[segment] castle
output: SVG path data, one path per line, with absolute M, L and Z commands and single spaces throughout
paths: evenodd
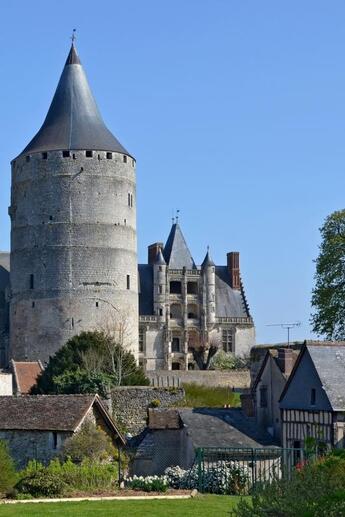
M 71 337 L 85 330 L 123 328 L 124 343 L 147 369 L 195 367 L 190 350 L 201 341 L 217 335 L 224 348 L 242 354 L 255 344 L 254 325 L 250 315 L 239 274 L 238 253 L 229 253 L 227 266 L 215 266 L 208 252 L 200 268 L 195 265 L 177 222 L 173 225 L 166 246 L 157 243 L 149 247 L 149 264 L 138 266 L 136 226 L 136 160 L 119 142 L 104 125 L 73 42 L 59 82 L 42 127 L 21 153 L 12 162 L 12 181 L 9 213 L 11 220 L 11 253 L 0 253 L 0 366 L 6 366 L 9 359 L 46 361 Z

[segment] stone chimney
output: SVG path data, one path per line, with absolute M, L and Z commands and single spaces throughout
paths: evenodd
M 152 265 L 153 264 L 154 264 L 159 249 L 163 249 L 163 243 L 161 242 L 157 242 L 148 246 L 148 264 Z
M 279 348 L 278 351 L 277 364 L 278 362 L 279 367 L 284 374 L 289 375 L 290 375 L 294 365 L 295 361 L 295 354 L 294 354 L 292 349 L 288 348 Z
M 240 282 L 240 277 L 239 256 L 239 252 L 229 252 L 227 255 L 227 266 L 230 277 L 230 286 L 234 289 L 240 290 L 241 287 Z

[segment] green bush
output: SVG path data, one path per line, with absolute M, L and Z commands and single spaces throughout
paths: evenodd
M 293 472 L 290 479 L 276 479 L 256 489 L 252 496 L 252 501 L 241 501 L 235 513 L 239 517 L 296 517 L 307 517 L 340 516 L 345 505 L 345 458 L 335 453 L 323 458 L 304 464 L 300 464 Z
M 34 497 L 61 497 L 65 493 L 67 486 L 61 477 L 54 474 L 47 469 L 40 469 L 25 477 L 17 484 L 16 488 L 20 493 L 29 494 Z
M 118 467 L 116 463 L 103 464 L 91 462 L 90 460 L 85 460 L 80 464 L 73 463 L 70 459 L 63 463 L 59 459 L 55 459 L 50 462 L 49 466 L 45 467 L 41 464 L 34 461 L 30 462 L 27 466 L 20 474 L 21 479 L 16 487 L 19 493 L 19 497 L 23 495 L 30 495 L 34 497 L 57 497 L 68 494 L 74 491 L 79 491 L 90 492 L 102 490 L 112 490 L 117 487 L 118 481 Z
M 93 462 L 99 462 L 113 458 L 118 454 L 109 436 L 100 428 L 91 422 L 85 422 L 79 431 L 65 441 L 62 450 L 62 457 L 65 459 L 70 458 L 75 463 L 81 463 L 84 459 L 88 459 Z
M 14 462 L 9 453 L 8 447 L 6 442 L 0 440 L 0 495 L 5 493 L 13 488 L 17 481 L 17 476 L 15 468 Z
M 250 364 L 250 360 L 249 357 L 240 357 L 236 356 L 230 352 L 226 352 L 221 349 L 217 353 L 211 360 L 210 369 L 217 370 L 232 370 L 248 368 Z

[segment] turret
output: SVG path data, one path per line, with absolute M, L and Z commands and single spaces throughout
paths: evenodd
M 203 278 L 204 292 L 204 296 L 206 307 L 206 319 L 207 327 L 212 326 L 215 322 L 215 265 L 210 256 L 209 250 L 208 249 L 205 258 L 201 266 L 202 270 Z
M 72 45 L 48 113 L 42 127 L 28 145 L 12 163 L 12 184 L 10 213 L 11 219 L 11 256 L 10 359 L 46 361 L 73 336 L 85 330 L 115 328 L 117 318 L 126 318 L 127 344 L 137 356 L 138 350 L 138 299 L 136 225 L 136 195 L 135 160 L 106 127 L 99 112 L 74 45 Z
M 166 270 L 167 266 L 161 248 L 159 248 L 155 261 L 153 265 L 154 287 L 154 313 L 158 316 L 158 320 L 162 323 L 166 320 L 166 281 L 167 283 Z

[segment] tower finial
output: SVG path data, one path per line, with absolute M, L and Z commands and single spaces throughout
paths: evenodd
M 71 41 L 72 39 L 72 45 L 74 45 L 74 41 L 76 40 L 76 29 L 74 28 L 72 32 Z

